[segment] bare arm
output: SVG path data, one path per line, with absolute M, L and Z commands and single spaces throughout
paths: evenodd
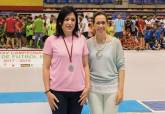
M 116 99 L 116 104 L 118 104 L 123 100 L 124 92 L 124 86 L 125 72 L 125 65 L 124 52 L 120 41 L 118 40 L 119 41 L 118 44 L 118 48 L 116 49 L 118 49 L 117 53 L 118 51 L 117 56 L 117 63 L 118 75 L 119 75 L 118 78 L 119 76 L 118 81 L 118 89 Z
M 125 74 L 125 70 L 119 70 L 119 76 L 118 85 L 118 89 L 116 101 L 116 104 L 118 104 L 123 100 L 124 94 L 124 86 Z
M 43 57 L 43 78 L 45 90 L 46 91 L 50 89 L 49 83 L 50 85 L 50 68 L 51 60 L 51 56 L 50 56 L 46 54 L 44 54 Z
M 83 65 L 85 72 L 85 89 L 87 87 L 88 88 L 90 84 L 89 70 L 88 60 L 88 56 L 86 55 L 87 56 L 83 56 Z
M 89 70 L 88 59 L 88 55 L 84 55 L 86 56 L 83 56 L 83 65 L 85 73 L 85 87 L 80 97 L 79 103 L 80 101 L 82 106 L 86 101 L 86 99 L 88 95 L 90 84 Z
M 120 70 L 119 73 L 119 82 L 118 89 L 122 91 L 123 93 L 124 89 L 124 84 L 125 74 L 125 70 Z
M 50 92 L 50 69 L 51 61 L 52 57 L 50 55 L 44 54 L 43 57 L 43 79 L 45 90 L 46 91 L 48 92 L 46 93 L 48 97 L 49 104 L 52 110 L 54 110 L 58 109 L 57 102 L 59 102 L 59 100 L 57 99 L 55 95 Z

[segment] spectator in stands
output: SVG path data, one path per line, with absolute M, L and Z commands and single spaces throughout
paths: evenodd
M 54 35 L 56 31 L 56 18 L 55 18 L 51 20 L 50 19 L 50 24 L 48 26 L 48 36 Z
M 153 28 L 154 25 L 157 20 L 156 16 L 154 15 L 152 17 L 151 15 L 151 20 L 150 20 Z
M 57 19 L 56 34 L 51 36 L 47 38 L 43 51 L 44 55 L 43 56 L 43 77 L 45 88 L 45 92 L 48 98 L 49 104 L 52 110 L 52 114 L 81 114 L 82 106 L 85 102 L 88 94 L 89 88 L 89 76 L 88 55 L 88 50 L 86 42 L 86 40 L 83 35 L 79 35 L 78 32 L 78 20 L 77 13 L 73 7 L 69 6 L 64 6 L 59 13 Z
M 136 21 L 136 17 L 134 16 L 132 16 L 131 22 L 132 20 L 131 33 L 132 37 L 136 40 L 134 41 L 138 41 L 137 38 L 137 34 Z
M 28 22 L 26 26 L 26 34 L 27 42 L 27 46 L 31 48 L 32 47 L 34 42 L 33 37 L 33 26 L 32 22 L 33 24 L 32 19 L 30 16 L 28 19 Z
M 34 48 L 43 48 L 43 38 L 42 40 L 43 35 L 44 21 L 42 20 L 42 16 L 40 15 L 37 17 L 36 18 L 33 23 L 34 34 L 35 36 L 34 44 Z M 38 41 L 40 45 L 38 46 L 40 47 L 37 47 Z
M 165 29 L 165 15 L 162 20 L 163 24 L 164 24 L 163 28 Z
M 127 16 L 125 22 L 125 30 L 127 33 L 125 34 L 128 34 L 132 32 L 131 26 L 132 28 L 133 22 L 131 20 L 130 16 Z
M 0 15 L 0 24 L 4 24 L 5 22 L 5 21 L 4 17 Z
M 90 75 L 91 83 L 89 95 L 89 103 L 91 111 L 91 114 L 117 114 L 117 105 L 121 102 L 123 98 L 124 84 L 124 77 L 125 73 L 124 66 L 125 62 L 124 61 L 124 52 L 122 48 L 120 40 L 107 34 L 106 29 L 108 25 L 107 15 L 103 12 L 97 12 L 94 16 L 94 27 L 96 31 L 96 32 L 95 36 L 87 40 L 88 47 L 89 51 L 89 57 Z
M 123 39 L 126 39 L 127 43 L 126 41 L 126 46 L 127 44 L 128 49 L 132 49 L 130 48 L 134 45 L 132 45 L 133 40 L 131 36 L 132 31 L 131 27 L 132 29 L 133 24 L 130 17 L 131 16 L 127 16 L 125 22 L 125 33 L 123 37 Z
M 159 50 L 161 45 L 161 40 L 163 36 L 163 28 L 162 30 L 161 25 L 162 24 L 158 23 L 157 28 L 155 32 L 156 44 L 156 45 Z
M 161 48 L 164 49 L 165 49 L 165 36 L 163 36 L 161 40 Z
M 22 45 L 23 47 L 27 47 L 28 44 L 26 36 L 26 27 L 28 23 L 28 19 L 30 17 L 31 18 L 33 17 L 26 15 L 22 15 L 23 28 L 22 31 Z
M 16 39 L 15 34 L 15 28 L 16 18 L 15 20 L 14 15 L 12 15 L 6 19 L 5 28 L 6 35 L 7 39 L 6 44 L 7 48 L 11 48 L 10 47 L 14 49 L 15 47 L 15 39 L 16 41 L 15 37 Z M 11 46 L 10 44 L 11 41 Z
M 5 48 L 6 44 L 5 46 L 5 37 L 4 39 L 5 35 L 4 31 L 4 27 L 3 23 L 0 23 L 0 48 Z
M 94 36 L 95 34 L 95 32 L 93 24 L 93 19 L 94 18 L 90 17 L 88 19 L 88 33 L 86 38 L 88 39 Z
M 114 24 L 115 32 L 114 36 L 119 39 L 123 38 L 123 34 L 125 30 L 124 25 L 124 21 L 121 16 L 120 14 L 116 17 L 118 18 L 114 20 Z
M 114 36 L 114 29 L 113 22 L 110 20 L 108 20 L 108 26 L 106 30 L 107 32 L 110 36 Z
M 144 32 L 146 25 L 146 24 L 142 16 L 139 16 L 138 21 L 137 19 L 136 25 L 138 29 L 138 37 L 140 45 L 140 49 L 142 50 L 145 49 L 145 43 L 144 36 Z
M 147 49 L 151 49 L 152 48 L 151 44 L 152 46 L 151 42 L 152 43 L 154 39 L 154 32 L 151 26 L 147 26 L 145 31 L 144 32 L 145 48 Z
M 82 15 L 82 20 L 80 24 L 82 26 L 80 31 L 86 38 L 88 35 L 88 16 L 84 16 L 82 13 L 81 17 Z
M 16 36 L 16 40 L 17 38 L 16 43 L 18 45 L 15 45 L 19 48 L 23 47 L 22 46 L 22 42 L 23 30 L 23 25 L 24 27 L 23 21 L 21 16 L 17 17 L 15 26 Z
M 48 37 L 48 30 L 46 26 L 46 22 L 44 22 L 43 33 L 43 38 L 42 36 L 43 42 L 44 44 L 45 42 Z
M 150 17 L 148 16 L 146 20 L 145 19 L 146 26 L 151 26 L 152 24 Z

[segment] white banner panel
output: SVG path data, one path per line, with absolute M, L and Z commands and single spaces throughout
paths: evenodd
M 42 67 L 42 62 L 43 64 L 42 57 L 43 59 L 42 51 L 40 50 L 8 50 L 10 51 L 6 50 L 0 50 L 0 67 L 10 67 L 8 68 L 13 67 Z

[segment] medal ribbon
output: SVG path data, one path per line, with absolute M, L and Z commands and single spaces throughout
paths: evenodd
M 73 45 L 73 35 L 72 37 L 72 42 L 71 49 L 71 53 L 69 53 L 69 50 L 65 40 L 63 36 L 63 39 L 64 43 L 68 53 L 70 62 L 72 63 L 72 57 Z

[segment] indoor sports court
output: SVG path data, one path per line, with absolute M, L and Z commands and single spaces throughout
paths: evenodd
M 84 35 L 90 35 L 86 37 L 87 39 L 96 36 L 94 29 L 92 28 L 94 24 L 93 20 L 93 14 L 98 11 L 104 11 L 107 16 L 107 23 L 108 25 L 107 34 L 114 36 L 116 31 L 117 25 L 115 25 L 115 20 L 117 20 L 119 15 L 122 22 L 122 31 L 123 35 L 121 41 L 124 51 L 126 67 L 124 94 L 124 99 L 120 104 L 118 110 L 118 114 L 165 114 L 165 0 L 1 0 L 0 3 L 0 114 L 50 114 L 52 113 L 48 103 L 47 97 L 44 93 L 44 86 L 42 78 L 43 48 L 44 43 L 48 36 L 54 35 L 56 30 L 56 20 L 59 12 L 63 6 L 68 5 L 73 6 L 76 10 L 78 14 L 79 31 Z M 38 33 L 42 33 L 42 35 L 36 35 L 34 32 L 34 23 L 39 17 L 42 24 L 37 28 L 45 28 Z M 83 106 L 82 114 L 91 114 L 88 103 Z M 139 21 L 145 23 L 142 31 Z M 145 39 L 150 31 L 151 34 L 150 39 Z M 142 43 L 139 38 L 139 33 L 141 33 L 141 38 L 145 40 Z M 87 27 L 87 31 L 83 30 L 82 31 L 83 25 Z M 120 28 L 121 24 L 119 20 L 118 27 Z M 12 31 L 7 31 L 12 29 Z
M 165 92 L 164 90 L 165 86 L 165 79 L 164 74 L 165 62 L 164 58 L 165 58 L 165 50 L 155 51 L 137 51 L 133 50 L 131 51 L 125 51 L 126 67 L 125 91 L 124 101 L 120 104 L 119 109 L 119 113 L 126 114 L 141 114 L 139 113 L 148 114 L 165 114 L 165 98 L 164 100 Z M 32 68 L 28 67 L 24 67 L 18 68 L 19 67 L 7 68 L 0 68 L 0 107 L 0 113 L 5 114 L 12 114 L 10 113 L 19 114 L 23 113 L 28 114 L 34 114 L 38 113 L 43 114 L 51 114 L 49 106 L 47 102 L 47 99 L 43 92 L 43 87 L 41 66 L 42 62 L 41 64 Z M 89 114 L 89 109 L 88 105 L 84 105 L 84 110 L 83 108 L 82 114 Z

